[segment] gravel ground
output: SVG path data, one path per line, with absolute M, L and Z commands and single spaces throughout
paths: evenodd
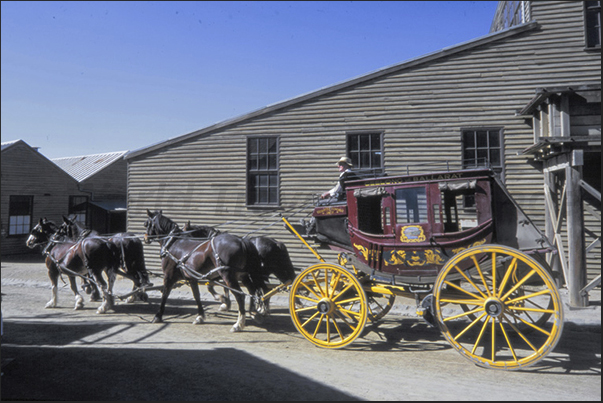
M 149 303 L 119 304 L 107 315 L 95 314 L 98 303 L 86 301 L 84 310 L 73 311 L 73 295 L 67 286 L 61 287 L 58 309 L 43 309 L 51 294 L 46 270 L 39 256 L 1 261 L 4 332 L 2 340 L 2 400 L 298 400 L 601 400 L 601 334 L 600 290 L 591 294 L 592 307 L 580 309 L 564 307 L 565 321 L 563 334 L 555 351 L 535 366 L 521 371 L 495 371 L 477 367 L 456 353 L 437 330 L 428 326 L 414 314 L 414 300 L 399 299 L 391 312 L 377 325 L 368 325 L 364 333 L 348 347 L 336 350 L 316 348 L 297 332 L 288 313 L 286 293 L 273 299 L 271 316 L 261 325 L 248 320 L 245 332 L 233 334 L 228 331 L 236 319 L 236 312 L 221 313 L 208 293 L 202 295 L 207 311 L 207 323 L 197 326 L 192 325 L 196 310 L 188 287 L 175 290 L 169 300 L 163 325 L 150 323 L 159 303 L 159 292 L 149 292 Z M 131 282 L 118 280 L 116 294 L 128 292 Z M 567 290 L 561 290 L 562 297 L 567 301 Z

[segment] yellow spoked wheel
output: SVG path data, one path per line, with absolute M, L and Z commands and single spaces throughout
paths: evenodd
M 372 322 L 376 322 L 383 318 L 390 311 L 394 304 L 395 300 L 395 294 L 382 294 L 368 291 L 370 292 L 366 292 L 368 303 L 368 319 Z
M 479 366 L 503 369 L 519 369 L 535 364 L 553 350 L 560 338 L 563 326 L 563 312 L 560 296 L 551 276 L 536 260 L 513 248 L 496 245 L 481 245 L 461 252 L 448 261 L 438 276 L 434 288 L 436 318 L 441 331 L 455 349 Z
M 318 346 L 328 348 L 340 348 L 350 343 L 358 337 L 363 330 L 367 320 L 367 298 L 361 285 L 355 276 L 344 268 L 333 264 L 322 263 L 310 267 L 301 272 L 292 285 L 289 300 L 290 313 L 294 324 L 299 332 L 307 339 Z

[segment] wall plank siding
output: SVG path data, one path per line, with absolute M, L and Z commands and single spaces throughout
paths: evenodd
M 1 167 L 2 176 L 1 209 L 2 236 L 1 249 L 2 256 L 15 254 L 36 253 L 41 253 L 40 249 L 33 251 L 25 246 L 27 235 L 8 236 L 9 214 L 9 201 L 11 195 L 22 195 L 33 196 L 33 202 L 32 227 L 36 225 L 40 218 L 45 217 L 58 224 L 62 223 L 62 215 L 68 214 L 69 202 L 69 196 L 84 196 L 88 195 L 79 190 L 77 181 L 37 151 L 25 143 L 21 141 L 2 150 Z
M 527 157 L 519 154 L 534 143 L 532 129 L 525 118 L 516 115 L 534 96 L 536 88 L 600 82 L 600 54 L 584 52 L 582 2 L 534 2 L 532 6 L 532 17 L 537 23 L 454 48 L 369 75 L 364 79 L 355 79 L 344 85 L 335 85 L 331 91 L 320 91 L 258 114 L 225 123 L 197 136 L 193 135 L 133 156 L 129 159 L 128 228 L 142 233 L 147 209 L 163 209 L 165 214 L 180 223 L 190 220 L 196 224 L 215 225 L 235 220 L 236 224 L 223 226 L 242 236 L 279 220 L 270 214 L 293 210 L 312 200 L 312 196 L 332 187 L 338 176 L 334 163 L 346 152 L 346 133 L 368 131 L 383 132 L 385 169 L 390 175 L 405 174 L 408 166 L 413 172 L 424 173 L 442 168 L 435 164 L 450 161 L 450 168 L 460 168 L 461 150 L 461 129 L 475 127 L 499 127 L 504 129 L 505 163 L 505 178 L 510 191 L 538 225 L 544 229 L 543 175 L 527 163 Z M 279 136 L 280 207 L 269 211 L 246 207 L 246 137 Z M 296 266 L 304 267 L 315 262 L 315 258 L 278 223 L 261 232 L 286 242 Z M 158 267 L 157 247 L 147 248 L 150 266 Z M 309 207 L 291 220 L 295 223 L 310 212 Z M 326 257 L 333 259 L 336 254 L 328 252 Z

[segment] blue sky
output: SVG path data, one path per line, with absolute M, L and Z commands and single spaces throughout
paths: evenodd
M 497 5 L 496 1 L 277 2 L 176 2 L 51 2 L 1 1 L 1 142 L 22 139 L 50 158 L 139 149 L 304 94 L 488 34 Z

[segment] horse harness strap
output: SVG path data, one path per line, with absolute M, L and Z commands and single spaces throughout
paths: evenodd
M 180 259 L 178 259 L 168 250 L 163 251 L 163 253 L 176 263 L 177 267 L 181 269 L 184 273 L 194 278 L 198 281 L 212 281 L 208 278 L 218 271 L 224 269 L 226 266 L 220 266 L 216 267 L 204 275 L 200 275 L 192 269 L 186 265 L 186 262 L 191 255 L 202 246 L 210 241 L 205 241 L 207 242 L 200 243 L 195 249 L 188 253 Z
M 92 276 L 88 275 L 83 275 L 79 273 L 73 271 L 65 267 L 61 262 L 63 260 L 67 253 L 58 261 L 50 252 L 52 248 L 49 249 L 50 246 L 54 247 L 58 242 L 52 239 L 48 244 L 44 250 L 43 249 L 43 254 L 51 259 L 58 269 L 60 274 L 66 274 L 70 276 L 75 276 L 80 277 L 85 280 L 90 281 L 98 288 L 100 288 Z M 68 249 L 71 250 L 76 247 L 79 243 L 76 243 Z M 65 282 L 61 275 L 61 278 L 65 284 Z
M 212 251 L 214 255 L 215 263 L 216 261 L 216 266 L 223 266 L 223 265 L 219 256 L 218 251 L 217 253 L 214 243 L 215 236 L 210 239 L 211 248 L 212 246 Z
M 256 296 L 248 294 L 240 290 L 234 289 L 223 284 L 210 279 L 211 276 L 215 273 L 228 267 L 223 265 L 220 258 L 214 247 L 213 237 L 209 240 L 199 244 L 196 248 L 180 259 L 178 259 L 166 249 L 161 253 L 167 256 L 175 262 L 178 268 L 179 268 L 186 274 L 198 281 L 203 282 L 208 282 L 214 285 L 220 286 L 234 293 L 245 295 L 258 300 Z M 185 264 L 192 253 L 208 242 L 210 242 L 216 263 L 216 267 L 204 275 L 200 275 Z

